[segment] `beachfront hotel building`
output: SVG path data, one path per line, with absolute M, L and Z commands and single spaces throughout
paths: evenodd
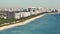
M 53 8 L 52 10 L 51 8 L 51 11 L 56 13 L 57 11 L 58 13 L 58 9 Z
M 29 8 L 25 9 L 27 8 L 23 9 L 25 8 L 20 9 L 22 8 L 7 8 L 9 9 L 5 8 L 0 10 L 0 19 L 1 17 L 5 19 L 10 18 L 19 19 L 23 17 L 27 17 L 33 15 L 37 15 L 37 14 L 47 11 L 43 8 L 40 8 L 33 7 Z
M 60 13 L 60 8 L 57 8 L 59 15 Z
M 31 13 L 31 15 L 35 15 L 43 12 L 41 8 L 31 7 L 32 8 L 28 8 L 28 11 L 32 12 Z
M 31 16 L 30 11 L 27 11 L 27 9 L 22 9 L 24 10 L 20 9 L 14 9 L 12 8 L 8 9 L 4 8 L 6 9 L 1 9 L 0 12 L 0 18 L 4 18 L 5 19 L 10 18 L 19 19 L 23 17 L 26 17 Z

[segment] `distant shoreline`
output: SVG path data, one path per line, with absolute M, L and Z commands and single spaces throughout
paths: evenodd
M 20 23 L 10 25 L 6 26 L 0 27 L 0 31 L 10 28 L 21 25 L 23 25 L 35 20 L 35 19 L 43 17 L 43 16 L 47 14 L 43 14 L 41 15 L 40 15 L 36 17 L 32 18 Z

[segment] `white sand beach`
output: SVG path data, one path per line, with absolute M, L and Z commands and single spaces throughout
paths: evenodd
M 40 18 L 46 14 L 41 15 L 33 18 L 32 18 L 20 23 L 10 25 L 6 26 L 0 27 L 0 31 L 10 28 L 17 26 L 26 24 L 31 22 L 32 21 L 36 20 L 34 19 Z

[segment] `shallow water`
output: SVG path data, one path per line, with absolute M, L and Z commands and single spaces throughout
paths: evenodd
M 35 19 L 37 20 L 32 21 L 29 23 L 22 26 L 18 26 L 8 29 L 1 31 L 0 30 L 0 34 L 60 34 L 60 14 L 49 14 L 47 15 L 46 15 L 41 18 Z

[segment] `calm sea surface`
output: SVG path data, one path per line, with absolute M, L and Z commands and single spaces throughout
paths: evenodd
M 60 34 L 60 14 L 49 14 L 47 15 L 46 15 L 41 18 L 35 19 L 37 20 L 32 21 L 29 23 L 22 26 L 18 26 L 8 29 L 1 31 L 0 30 L 0 34 Z

